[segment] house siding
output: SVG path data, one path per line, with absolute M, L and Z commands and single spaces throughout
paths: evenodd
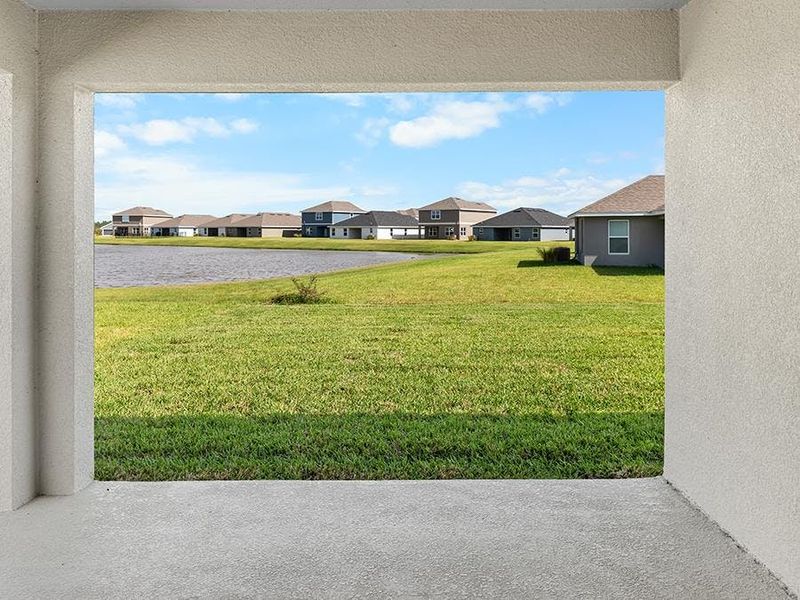
M 307 237 L 329 237 L 329 231 L 328 226 L 350 218 L 360 213 L 326 212 L 322 212 L 322 221 L 316 220 L 316 212 L 302 212 L 301 215 L 303 235 Z M 309 233 L 309 226 L 311 230 Z
M 495 213 L 477 211 L 463 210 L 441 210 L 441 219 L 437 220 L 431 220 L 431 210 L 420 210 L 419 222 L 422 227 L 426 238 L 433 239 L 444 239 L 448 238 L 447 227 L 453 227 L 454 234 L 460 239 L 473 235 L 473 225 L 489 218 Z M 439 227 L 438 234 L 431 234 L 429 227 Z M 462 236 L 461 232 L 462 226 L 465 230 Z
M 583 264 L 590 266 L 656 266 L 664 268 L 664 216 L 643 216 L 641 217 L 577 217 L 576 222 L 576 258 Z M 608 254 L 608 220 L 628 220 L 630 224 L 629 231 L 629 255 Z

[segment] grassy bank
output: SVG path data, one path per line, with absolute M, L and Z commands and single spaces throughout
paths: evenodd
M 96 291 L 96 394 L 97 478 L 105 479 L 563 477 L 609 477 L 653 475 L 661 472 L 663 423 L 663 276 L 659 271 L 542 265 L 532 247 L 494 253 L 425 260 L 321 276 L 319 282 L 332 304 L 278 307 L 267 301 L 274 293 L 290 289 L 287 281 Z
M 441 254 L 472 254 L 513 250 L 518 250 L 524 247 L 533 248 L 539 243 L 533 242 L 477 242 L 438 240 L 352 240 L 321 238 L 246 238 L 224 237 L 181 237 L 121 238 L 95 236 L 95 243 L 102 244 L 127 245 L 193 246 L 208 247 L 282 249 L 403 252 Z M 572 245 L 566 242 L 562 245 Z

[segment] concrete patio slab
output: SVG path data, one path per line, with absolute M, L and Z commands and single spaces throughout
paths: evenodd
M 0 598 L 351 598 L 374 597 L 423 598 L 625 598 L 780 599 L 790 597 L 778 581 L 660 478 L 610 481 L 516 481 L 305 482 L 301 481 L 110 483 L 97 482 L 73 497 L 42 497 L 14 512 L 0 514 Z

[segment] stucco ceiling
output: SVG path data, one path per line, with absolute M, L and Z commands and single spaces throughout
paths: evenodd
M 596 10 L 637 9 L 660 10 L 680 8 L 689 0 L 26 0 L 30 6 L 40 9 L 65 10 L 165 10 L 169 9 L 182 10 L 325 10 L 372 9 L 376 10 L 429 9 L 453 9 L 476 10 L 489 9 L 570 10 Z

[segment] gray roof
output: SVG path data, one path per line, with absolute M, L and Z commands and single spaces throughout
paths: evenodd
M 210 215 L 185 214 L 167 220 L 161 221 L 154 225 L 155 227 L 164 228 L 191 227 L 197 227 L 215 218 L 214 216 Z
M 302 210 L 303 213 L 318 212 L 354 213 L 364 213 L 365 211 L 349 201 L 337 200 L 325 202 Z
M 113 216 L 155 216 L 169 218 L 173 216 L 162 210 L 144 206 L 137 206 L 119 212 L 113 213 Z
M 338 227 L 417 227 L 419 224 L 416 218 L 394 211 L 371 211 L 339 222 L 334 225 Z
M 203 228 L 215 228 L 230 227 L 240 220 L 253 216 L 254 215 L 235 213 L 223 217 L 210 220 L 200 224 L 199 226 Z
M 581 209 L 569 216 L 576 217 L 603 215 L 615 216 L 619 215 L 642 214 L 663 215 L 665 207 L 665 177 L 661 175 L 651 175 L 629 185 Z
M 288 213 L 261 212 L 237 221 L 234 224 L 235 227 L 267 228 L 302 228 L 301 216 Z
M 405 209 L 397 211 L 400 215 L 401 214 L 413 217 L 413 218 L 418 219 L 419 217 L 419 210 L 415 208 L 407 208 L 409 209 Z
M 474 225 L 478 227 L 568 227 L 572 224 L 571 220 L 545 209 L 536 208 L 521 207 L 488 219 Z
M 469 201 L 456 197 L 449 197 L 444 199 L 422 207 L 418 210 L 464 210 L 496 213 L 496 209 L 486 203 Z

